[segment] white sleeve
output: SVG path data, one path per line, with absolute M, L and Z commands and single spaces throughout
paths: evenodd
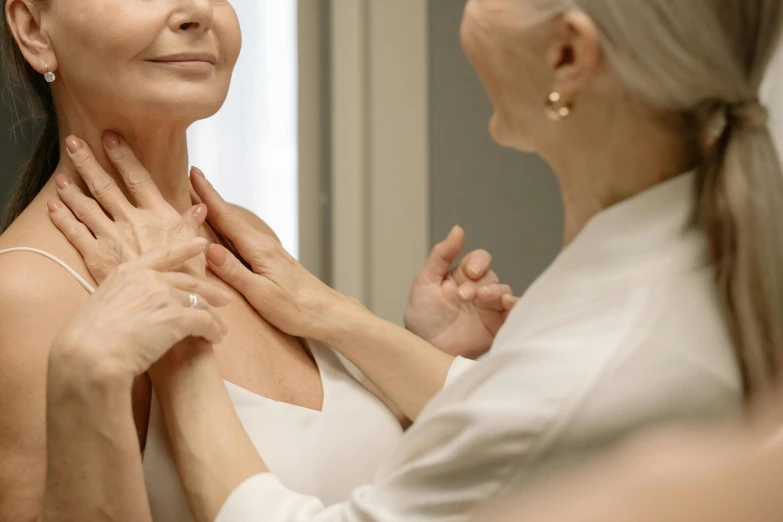
M 518 445 L 526 446 L 530 439 L 505 440 L 506 436 L 495 436 L 480 428 L 492 420 L 466 420 L 462 411 L 455 411 L 444 416 L 412 438 L 415 445 L 425 445 L 420 454 L 408 443 L 390 472 L 376 484 L 358 488 L 347 502 L 327 507 L 317 498 L 297 493 L 287 488 L 269 473 L 254 476 L 243 483 L 230 495 L 215 522 L 468 522 L 475 507 L 498 492 L 514 469 L 518 459 L 512 454 L 522 450 Z
M 514 479 L 529 470 L 528 464 L 540 450 L 556 420 L 566 386 L 551 386 L 535 393 L 518 382 L 519 377 L 501 357 L 499 361 L 500 368 L 481 362 L 474 365 L 429 405 L 406 435 L 397 451 L 379 473 L 377 483 L 357 489 L 346 503 L 325 507 L 318 499 L 290 491 L 270 474 L 259 475 L 248 480 L 232 493 L 221 510 L 218 522 L 469 522 L 478 506 L 497 495 Z M 530 383 L 537 386 L 540 378 L 550 383 L 572 383 L 574 375 L 559 371 L 560 380 L 550 380 L 547 371 L 543 376 L 533 373 L 541 367 L 531 362 L 525 365 L 525 372 L 537 377 Z
M 448 373 L 446 380 L 444 384 L 444 389 L 450 385 L 462 375 L 475 365 L 477 364 L 476 361 L 471 360 L 461 357 L 457 357 L 454 361 Z
M 324 509 L 323 505 L 317 498 L 294 494 L 286 489 L 273 475 L 266 473 L 249 478 L 233 491 L 219 512 L 216 522 L 253 522 L 262 520 L 275 521 L 279 520 L 298 521 L 314 520 Z M 274 518 L 269 517 L 269 513 L 274 513 Z

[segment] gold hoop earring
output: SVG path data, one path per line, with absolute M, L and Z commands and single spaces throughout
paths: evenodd
M 56 80 L 56 76 L 54 72 L 52 72 L 49 68 L 48 63 L 46 63 L 45 66 L 47 72 L 44 74 L 44 78 L 47 83 L 52 83 Z
M 560 121 L 570 116 L 572 109 L 570 104 L 563 104 L 558 107 L 563 97 L 557 91 L 553 91 L 549 96 L 545 104 L 545 111 L 548 117 L 553 121 Z

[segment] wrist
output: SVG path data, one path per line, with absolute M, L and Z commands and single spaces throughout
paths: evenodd
M 335 347 L 354 337 L 364 326 L 380 319 L 371 312 L 356 299 L 341 295 L 340 299 L 328 306 L 328 313 L 320 314 L 325 318 L 314 339 Z
M 159 396 L 166 396 L 178 393 L 181 390 L 185 390 L 202 381 L 209 376 L 220 375 L 212 346 L 204 340 L 192 338 L 184 341 L 175 346 L 159 361 L 150 368 L 149 373 L 153 386 Z
M 161 357 L 151 368 L 150 373 L 169 373 L 186 370 L 190 366 L 199 360 L 210 356 L 214 353 L 212 345 L 203 339 L 199 338 L 190 337 L 176 344 Z
M 48 359 L 47 392 L 51 398 L 60 399 L 68 398 L 88 402 L 104 400 L 110 404 L 115 396 L 129 397 L 133 386 L 134 375 L 117 364 L 109 358 L 95 356 L 91 351 L 77 345 L 67 345 L 60 343 L 54 343 Z

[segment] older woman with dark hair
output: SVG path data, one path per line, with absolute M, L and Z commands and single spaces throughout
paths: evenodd
M 80 495 L 63 494 L 59 500 L 84 510 L 70 513 L 71 519 L 94 520 L 103 509 L 112 514 L 131 504 L 164 522 L 192 520 L 160 408 L 145 370 L 176 342 L 193 335 L 212 342 L 221 378 L 221 393 L 227 392 L 250 438 L 284 483 L 330 504 L 344 499 L 354 488 L 370 481 L 404 434 L 395 408 L 368 382 L 365 388 L 327 346 L 283 333 L 263 319 L 244 299 L 206 271 L 205 245 L 222 240 L 204 223 L 205 207 L 193 204 L 188 176 L 187 127 L 219 110 L 226 97 L 241 44 L 239 23 L 230 2 L 207 0 L 7 0 L 0 29 L 7 76 L 13 93 L 20 95 L 19 115 L 38 117 L 42 128 L 38 146 L 17 178 L 0 240 L 0 520 L 37 520 L 44 502 L 58 504 L 51 495 L 43 497 L 45 480 L 77 489 Z M 487 252 L 472 253 L 453 271 L 447 268 L 460 252 L 464 236 L 458 229 L 437 251 L 413 287 L 409 328 L 446 351 L 474 356 L 488 350 L 512 299 L 491 269 Z M 103 259 L 83 258 L 48 218 L 64 209 L 61 203 L 49 201 L 81 184 L 73 163 L 82 168 L 88 146 L 99 152 L 97 159 L 113 176 L 89 186 L 102 196 L 102 209 L 89 201 L 74 209 L 87 225 L 104 210 L 115 213 L 113 222 L 96 233 L 108 235 L 101 244 L 110 247 L 121 236 L 140 240 L 133 248 L 108 251 Z M 132 372 L 113 375 L 112 385 L 123 389 L 115 403 L 104 396 L 118 418 L 115 434 L 45 436 L 47 431 L 91 425 L 87 416 L 65 413 L 76 392 L 59 396 L 54 390 L 66 374 L 82 392 L 96 384 L 89 372 L 73 370 L 85 361 L 76 353 L 89 347 L 99 350 L 100 373 L 107 378 L 117 357 L 132 357 Z M 144 178 L 125 171 L 127 184 L 108 159 L 121 151 L 119 133 L 132 143 L 146 169 Z M 158 204 L 153 226 L 140 225 L 122 190 L 138 204 Z M 107 498 L 77 502 L 96 488 L 115 484 L 123 493 L 123 503 Z M 173 240 L 200 236 L 205 244 L 186 244 L 170 254 L 149 252 Z M 274 237 L 274 233 L 252 213 L 231 207 L 259 232 Z M 68 230 L 77 247 L 93 236 L 82 226 Z M 189 260 L 187 274 L 172 274 L 171 260 Z M 157 197 L 148 200 L 141 184 L 155 182 Z M 131 263 L 107 279 L 109 270 L 122 260 Z M 94 467 L 111 471 L 113 479 L 87 471 Z M 124 223 L 129 226 L 116 236 L 111 231 Z M 116 443 L 118 451 L 100 449 Z M 50 408 L 46 408 L 48 375 Z M 136 260 L 144 252 L 153 257 Z
M 208 341 L 187 339 L 173 347 L 152 372 L 182 483 L 197 520 L 301 522 L 464 521 L 483 503 L 562 467 L 581 462 L 628 435 L 652 425 L 737 412 L 745 401 L 765 396 L 778 381 L 783 340 L 783 176 L 758 91 L 783 25 L 783 8 L 778 0 L 624 0 L 469 0 L 462 28 L 463 45 L 494 103 L 491 133 L 500 144 L 544 156 L 558 177 L 565 206 L 564 250 L 512 311 L 488 356 L 475 363 L 447 355 L 402 329 L 378 319 L 359 304 L 326 287 L 295 262 L 277 243 L 224 202 L 199 171 L 190 178 L 215 230 L 230 239 L 241 259 L 220 244 L 206 250 L 209 270 L 244 296 L 256 311 L 288 335 L 320 340 L 351 360 L 414 424 L 372 481 L 333 505 L 286 485 L 271 464 L 274 454 L 256 450 L 236 415 Z M 161 215 L 180 238 L 190 222 L 164 206 L 144 170 L 121 141 L 110 154 L 137 197 L 133 208 L 112 186 L 85 146 L 70 153 L 98 203 L 112 215 L 79 210 L 101 208 L 72 184 L 60 184 L 59 196 L 77 216 L 55 203 L 51 217 L 91 266 L 106 269 L 109 252 L 144 251 L 147 234 L 165 244 Z M 72 366 L 66 362 L 51 366 L 50 382 L 59 382 L 60 395 L 50 394 L 49 411 L 88 412 L 91 422 L 69 432 L 110 434 L 129 413 L 95 401 L 76 404 L 64 401 Z M 150 360 L 126 349 L 107 364 L 75 363 L 101 390 L 100 397 L 127 396 L 129 378 Z M 72 345 L 76 361 L 104 361 L 99 344 Z M 76 318 L 69 328 L 87 332 L 92 316 Z M 93 494 L 106 499 L 119 492 L 106 487 Z M 50 423 L 50 438 L 69 433 Z M 275 434 L 280 426 L 270 421 L 263 430 Z M 337 466 L 320 479 L 341 475 Z M 81 234 L 77 218 L 93 232 Z

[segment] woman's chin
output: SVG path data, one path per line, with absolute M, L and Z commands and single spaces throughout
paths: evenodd
M 211 100 L 177 99 L 179 100 L 157 100 L 151 103 L 144 103 L 134 104 L 134 110 L 125 116 L 131 119 L 143 119 L 147 121 L 155 121 L 161 124 L 187 127 L 196 122 L 209 118 L 217 113 L 223 105 L 223 101 L 218 102 Z
M 521 152 L 536 152 L 536 147 L 527 139 L 505 122 L 502 118 L 495 114 L 492 118 L 489 125 L 489 131 L 491 136 L 496 143 L 503 147 L 512 148 Z
M 489 124 L 489 131 L 491 136 L 495 142 L 504 147 L 513 147 L 513 134 L 510 130 L 510 128 L 496 112 L 493 116 Z

